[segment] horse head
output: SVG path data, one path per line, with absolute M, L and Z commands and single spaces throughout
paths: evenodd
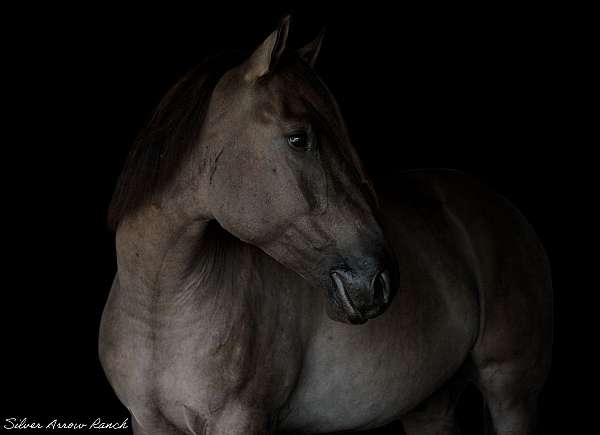
M 322 41 L 323 34 L 299 51 L 287 49 L 289 18 L 285 18 L 274 32 L 242 63 L 226 72 L 215 86 L 206 115 L 203 137 L 210 148 L 210 178 L 205 187 L 211 216 L 227 231 L 242 240 L 258 247 L 277 261 L 294 271 L 315 287 L 328 289 L 328 314 L 332 319 L 352 323 L 361 323 L 382 313 L 392 300 L 396 289 L 396 264 L 377 217 L 377 201 L 352 144 L 336 101 L 313 69 Z

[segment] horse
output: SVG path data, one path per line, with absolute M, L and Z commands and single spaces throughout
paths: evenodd
M 323 35 L 299 49 L 288 48 L 289 17 L 283 18 L 276 29 L 248 56 L 228 55 L 213 57 L 199 65 L 170 90 L 132 147 L 118 182 L 108 214 L 116 233 L 117 271 L 103 312 L 99 336 L 99 359 L 114 392 L 130 413 L 134 435 L 251 435 L 277 433 L 319 433 L 364 430 L 400 420 L 407 434 L 457 434 L 454 412 L 460 393 L 470 381 L 481 391 L 486 405 L 486 430 L 498 435 L 535 433 L 538 396 L 550 370 L 552 335 L 552 295 L 549 265 L 543 246 L 527 221 L 508 201 L 468 175 L 452 170 L 412 170 L 398 173 L 391 189 L 377 193 L 358 158 L 336 101 L 314 69 Z

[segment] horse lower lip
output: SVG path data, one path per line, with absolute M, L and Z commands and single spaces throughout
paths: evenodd
M 387 304 L 390 302 L 391 290 L 391 284 L 390 279 L 389 272 L 385 271 L 387 272 L 382 273 L 382 277 L 385 282 L 384 299 L 384 303 Z
M 337 293 L 340 300 L 345 311 L 349 317 L 351 321 L 356 322 L 362 322 L 363 320 L 362 316 L 352 303 L 340 277 L 334 272 L 331 275 L 331 276 L 335 284 Z

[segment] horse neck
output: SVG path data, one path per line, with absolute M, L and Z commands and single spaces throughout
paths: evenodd
M 224 231 L 214 221 L 177 218 L 177 213 L 167 213 L 155 207 L 150 207 L 123 221 L 117 233 L 117 255 L 119 287 L 127 305 L 137 319 L 146 320 L 154 326 L 162 324 L 160 319 L 168 319 L 169 325 L 198 322 L 202 318 L 219 319 L 225 329 L 231 324 L 254 319 L 261 308 L 261 301 L 272 296 L 263 272 L 276 264 L 261 251 L 236 239 Z
M 117 262 L 119 283 L 121 287 L 126 289 L 129 296 L 133 298 L 143 307 L 151 299 L 156 300 L 157 296 L 164 295 L 173 287 L 170 282 L 174 284 L 185 275 L 185 258 L 190 256 L 198 240 L 202 238 L 206 222 L 189 220 L 173 217 L 177 214 L 164 213 L 164 209 L 154 206 L 149 206 L 122 220 L 118 228 L 116 238 Z

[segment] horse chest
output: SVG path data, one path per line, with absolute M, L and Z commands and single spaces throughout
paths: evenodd
M 237 319 L 234 329 L 220 330 L 203 325 L 196 328 L 155 332 L 152 340 L 131 333 L 111 349 L 110 362 L 105 368 L 115 390 L 134 416 L 143 426 L 152 427 L 162 424 L 171 424 L 183 429 L 192 421 L 195 426 L 209 424 L 225 408 L 233 402 L 256 403 L 268 410 L 278 408 L 285 401 L 293 387 L 300 362 L 298 347 L 290 332 L 281 329 L 277 334 L 263 332 L 265 328 L 243 319 Z M 126 353 L 132 356 L 118 365 L 118 356 Z

